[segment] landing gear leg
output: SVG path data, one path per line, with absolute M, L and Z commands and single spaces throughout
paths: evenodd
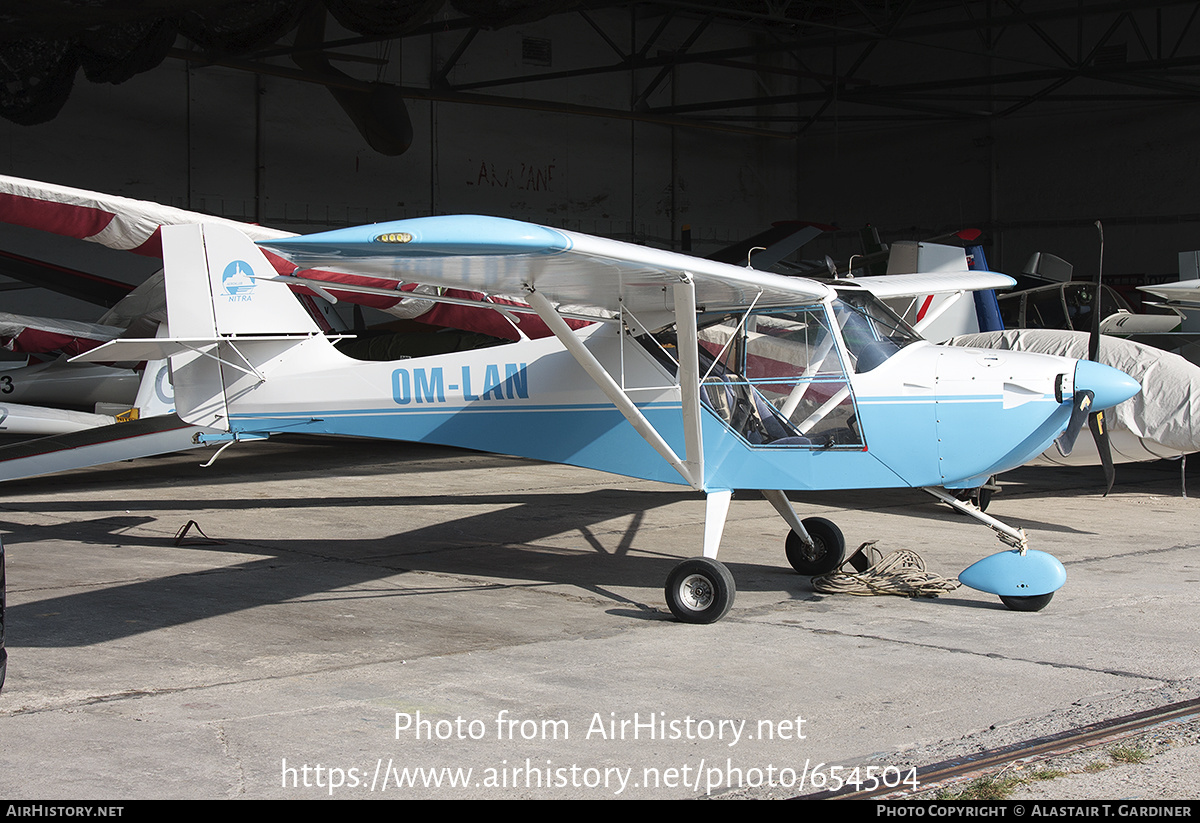
M 690 558 L 677 565 L 668 576 L 665 587 L 665 597 L 672 614 L 681 622 L 703 624 L 716 622 L 726 615 L 733 603 L 736 591 L 732 575 L 726 567 L 716 559 L 732 494 L 728 489 L 708 493 L 707 497 L 704 548 L 703 556 Z
M 780 514 L 792 529 L 786 540 L 785 549 L 788 561 L 798 573 L 812 576 L 826 573 L 839 567 L 844 560 L 845 542 L 842 532 L 834 523 L 824 518 L 814 517 L 800 520 L 783 491 L 763 490 L 762 494 Z
M 984 484 L 977 488 L 959 491 L 955 498 L 963 502 L 968 502 L 974 505 L 981 511 L 986 511 L 992 497 L 999 489 L 995 476 L 991 476 Z
M 993 530 L 1001 541 L 1024 554 L 1028 549 L 1028 539 L 1023 530 L 1009 526 L 985 513 L 975 506 L 969 505 L 957 499 L 942 489 L 933 487 L 925 487 L 923 490 L 959 511 L 977 520 Z
M 1022 529 L 1013 528 L 984 513 L 977 507 L 960 501 L 942 489 L 927 487 L 926 492 L 993 529 L 1001 541 L 1014 549 L 984 558 L 959 574 L 959 581 L 975 589 L 998 595 L 1006 607 L 1012 610 L 1030 612 L 1039 611 L 1049 604 L 1055 591 L 1064 584 L 1066 577 L 1065 570 L 1060 562 L 1049 554 L 1029 549 L 1027 537 Z M 1043 592 L 1038 594 L 1024 594 L 1031 591 Z

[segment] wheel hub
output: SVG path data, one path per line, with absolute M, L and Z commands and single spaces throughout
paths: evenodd
M 826 550 L 821 541 L 812 536 L 812 545 L 803 545 L 802 553 L 807 560 L 815 562 L 825 558 Z
M 702 575 L 693 574 L 686 577 L 680 584 L 680 593 L 681 599 L 689 608 L 699 611 L 703 610 L 711 604 L 714 598 L 714 588 L 711 581 Z

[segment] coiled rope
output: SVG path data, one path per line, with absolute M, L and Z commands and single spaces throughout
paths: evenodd
M 923 559 L 913 551 L 904 549 L 894 551 L 886 555 L 874 548 L 877 541 L 864 542 L 837 570 L 812 578 L 814 590 L 825 593 L 856 595 L 860 596 L 891 595 L 910 597 L 936 597 L 941 593 L 955 590 L 960 586 L 959 582 L 927 572 Z

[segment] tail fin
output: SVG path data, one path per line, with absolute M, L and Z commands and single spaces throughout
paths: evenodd
M 242 353 L 225 351 L 237 345 L 237 337 L 319 334 L 318 327 L 285 284 L 271 281 L 278 274 L 259 248 L 237 229 L 219 224 L 163 226 L 162 239 L 170 339 L 177 341 L 192 341 L 194 350 L 173 354 L 170 359 L 177 414 L 191 424 L 229 430 L 225 367 L 245 372 L 238 360 L 246 361 Z
M 220 224 L 163 227 L 164 263 L 171 336 L 176 338 L 260 334 L 307 334 L 320 332 L 318 327 L 285 284 L 270 282 L 278 273 L 258 247 L 245 235 L 231 227 Z

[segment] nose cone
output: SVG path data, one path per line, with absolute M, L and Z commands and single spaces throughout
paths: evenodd
M 1140 384 L 1127 374 L 1116 369 L 1093 361 L 1079 360 L 1076 365 L 1074 384 L 1076 390 L 1089 390 L 1094 393 L 1093 410 L 1108 409 L 1138 394 L 1141 390 Z

